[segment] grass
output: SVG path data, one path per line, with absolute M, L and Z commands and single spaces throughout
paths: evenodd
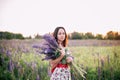
M 11 40 L 10 42 L 8 41 L 0 41 L 0 79 L 3 80 L 24 80 L 49 80 L 50 76 L 48 75 L 50 74 L 49 71 L 50 70 L 49 63 L 48 61 L 41 61 L 42 57 L 44 57 L 42 54 L 42 56 L 36 53 L 32 47 L 31 46 L 37 43 L 30 41 L 31 42 L 22 41 L 16 40 L 18 41 Z M 119 80 L 120 78 L 119 76 L 120 72 L 120 46 L 70 46 L 68 47 L 71 53 L 74 57 L 74 61 L 77 65 L 81 65 L 87 72 L 86 76 L 86 80 Z M 81 77 L 73 76 L 75 80 L 79 80 L 83 79 Z

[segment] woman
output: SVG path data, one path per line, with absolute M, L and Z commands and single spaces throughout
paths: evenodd
M 67 57 L 66 60 L 67 63 L 65 64 L 64 65 L 61 61 L 62 59 L 65 55 L 65 51 L 67 43 L 67 38 L 66 29 L 65 31 L 64 27 L 57 27 L 54 32 L 53 35 L 54 36 L 56 40 L 59 45 L 60 49 L 61 48 L 60 52 L 61 54 L 58 58 L 54 60 L 50 60 L 51 70 L 52 74 L 50 80 L 71 80 L 71 76 L 69 66 L 68 68 L 68 63 L 73 62 L 71 61 L 73 60 L 72 57 Z

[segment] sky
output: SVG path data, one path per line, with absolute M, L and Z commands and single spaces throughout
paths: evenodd
M 91 32 L 94 34 L 100 33 L 101 34 L 105 34 L 109 31 L 115 31 L 120 32 L 120 0 L 0 0 L 0 31 L 7 31 L 17 33 L 22 33 L 24 37 L 32 35 L 33 36 L 37 34 L 41 34 L 42 35 L 46 33 L 53 32 L 56 27 L 58 26 L 62 26 L 66 29 L 67 33 L 70 33 L 75 31 L 80 32 L 86 33 L 87 32 Z

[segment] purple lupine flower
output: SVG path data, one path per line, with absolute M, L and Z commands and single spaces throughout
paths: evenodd
M 101 59 L 101 66 L 104 67 L 104 61 L 105 60 Z
M 55 54 L 55 51 L 51 48 L 47 48 L 44 50 L 44 54 L 50 55 Z
M 46 55 L 45 56 L 42 60 L 56 59 L 56 58 L 60 56 L 59 48 L 58 44 L 56 40 L 53 36 L 49 34 L 45 34 L 43 37 L 43 38 L 45 41 L 46 42 L 39 44 L 41 45 L 33 45 L 33 49 L 34 48 L 38 49 L 36 50 L 37 52 L 38 53 Z M 64 57 L 62 62 L 66 61 L 66 56 L 70 55 L 69 56 L 71 55 L 67 54 L 69 52 L 67 50 L 65 51 L 66 53 L 65 59 Z
M 44 60 L 55 59 L 56 59 L 56 56 L 54 55 L 47 56 L 46 54 L 45 58 L 41 59 Z
M 38 74 L 37 75 L 36 80 L 40 80 L 40 78 Z
M 45 42 L 43 43 L 42 43 L 38 45 L 35 45 L 35 44 L 31 47 L 38 49 L 45 50 L 46 48 L 50 48 L 50 46 L 52 49 L 52 45 L 51 47 L 49 43 Z
M 58 48 L 56 47 L 51 44 L 47 42 L 45 42 L 42 44 L 42 48 L 43 50 L 50 47 L 51 48 L 53 48 L 55 50 Z
M 47 34 L 43 36 L 43 38 L 45 41 L 46 42 L 39 44 L 41 45 L 34 45 L 31 47 L 38 49 L 36 51 L 41 54 L 45 54 L 46 55 L 45 58 L 41 59 L 43 60 L 54 59 L 60 55 L 56 56 L 57 53 L 59 53 L 55 51 L 58 49 L 58 44 L 55 39 L 52 35 Z
M 48 71 L 48 76 L 51 76 L 50 64 L 51 63 L 49 63 L 47 71 Z
M 98 65 L 98 80 L 100 80 L 101 73 L 101 69 Z
M 12 61 L 11 58 L 8 64 L 8 70 L 10 71 L 14 70 L 13 69 Z
M 53 36 L 49 34 L 45 34 L 43 37 L 43 39 L 44 39 L 54 47 L 58 48 L 58 44 L 56 40 Z
M 36 48 L 41 48 L 41 46 L 39 45 L 34 45 L 31 47 Z
M 4 53 L 5 49 L 4 51 L 4 48 L 0 48 L 0 53 Z
M 6 54 L 9 58 L 11 54 L 9 50 L 7 50 Z

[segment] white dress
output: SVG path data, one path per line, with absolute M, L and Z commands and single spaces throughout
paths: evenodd
M 70 66 L 69 68 L 68 64 L 63 64 L 60 62 L 55 68 L 52 72 L 50 79 L 51 80 L 71 80 L 71 79 Z M 67 54 L 67 51 L 66 52 Z
M 68 68 L 62 67 L 56 67 L 53 72 L 51 76 L 50 80 L 71 80 L 70 68 L 66 67 Z

